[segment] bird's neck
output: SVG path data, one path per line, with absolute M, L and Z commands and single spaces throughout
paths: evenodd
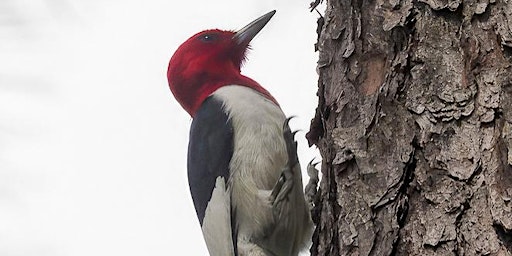
M 246 86 L 260 93 L 278 105 L 277 101 L 274 98 L 268 91 L 252 79 L 238 73 L 237 75 L 229 76 L 224 75 L 218 78 L 210 76 L 203 78 L 200 76 L 194 81 L 189 81 L 182 85 L 175 85 L 173 92 L 180 103 L 187 112 L 194 118 L 196 112 L 204 101 L 213 93 L 218 89 L 224 86 L 235 85 Z M 185 90 L 180 90 L 181 87 Z

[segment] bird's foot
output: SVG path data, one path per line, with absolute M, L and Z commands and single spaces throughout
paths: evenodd
M 319 177 L 319 172 L 317 168 L 316 170 L 316 166 L 319 162 L 313 163 L 314 159 L 312 159 L 308 164 L 307 169 L 307 173 L 309 177 L 309 180 L 305 188 L 305 197 L 306 201 L 308 204 L 309 210 L 312 211 L 313 209 L 318 187 Z
M 270 201 L 274 209 L 274 214 L 278 216 L 280 215 L 279 212 L 283 210 L 280 203 L 287 198 L 294 185 L 294 178 L 293 180 L 294 173 L 293 171 L 298 163 L 297 150 L 297 143 L 294 138 L 295 132 L 292 133 L 289 127 L 288 123 L 291 118 L 287 118 L 283 126 L 283 135 L 285 142 L 288 156 L 288 160 L 286 164 L 282 170 L 280 177 L 271 192 L 270 197 Z
M 286 198 L 288 194 L 291 190 L 293 186 L 293 173 L 287 168 L 286 168 L 282 170 L 281 175 L 273 189 L 270 195 L 270 201 L 272 205 L 276 205 L 277 204 Z

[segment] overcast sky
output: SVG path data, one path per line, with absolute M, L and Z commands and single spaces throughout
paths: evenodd
M 308 10 L 310 0 L 195 1 L 61 0 L 0 0 L 0 256 L 94 256 L 186 255 L 207 255 L 189 192 L 186 174 L 186 155 L 190 118 L 174 99 L 168 88 L 166 72 L 169 59 L 176 48 L 192 34 L 208 28 L 238 29 L 268 11 L 276 9 L 277 13 L 252 43 L 249 59 L 242 71 L 268 89 L 280 103 L 286 114 L 298 116 L 291 123 L 293 129 L 303 130 L 298 134 L 300 159 L 303 166 L 319 153 L 308 147 L 304 137 L 317 104 L 317 75 L 315 71 L 317 56 L 314 49 L 317 14 Z

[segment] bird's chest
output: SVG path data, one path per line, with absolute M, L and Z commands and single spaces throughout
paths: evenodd
M 240 184 L 243 184 L 249 187 L 248 189 L 263 189 L 270 190 L 274 186 L 278 179 L 282 169 L 286 163 L 286 150 L 282 134 L 282 123 L 285 119 L 276 119 L 271 120 L 256 117 L 247 124 L 241 125 L 242 127 L 234 130 L 234 146 L 233 155 L 230 163 L 231 179 L 239 179 Z M 233 119 L 233 123 L 238 122 Z
M 214 95 L 223 99 L 224 107 L 229 116 L 233 129 L 233 155 L 230 164 L 230 169 L 232 182 L 239 182 L 244 185 L 246 190 L 271 189 L 275 184 L 287 160 L 286 149 L 283 136 L 283 126 L 285 119 L 284 114 L 278 106 L 252 89 L 241 86 L 229 86 L 219 89 Z

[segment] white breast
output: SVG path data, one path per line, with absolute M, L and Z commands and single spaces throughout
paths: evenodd
M 302 188 L 301 171 L 299 163 L 293 170 L 293 188 L 287 196 L 287 200 L 282 201 L 276 205 L 271 204 L 269 196 L 280 176 L 288 161 L 287 149 L 283 135 L 283 127 L 285 120 L 285 116 L 279 106 L 256 91 L 247 87 L 235 85 L 221 87 L 212 95 L 223 102 L 223 107 L 230 119 L 234 133 L 234 152 L 229 166 L 230 174 L 227 189 L 231 196 L 231 204 L 237 232 L 237 241 L 238 255 L 244 256 L 251 255 L 278 255 L 295 256 L 304 247 L 306 240 L 310 239 L 311 224 Z
M 287 160 L 286 148 L 283 136 L 283 126 L 286 117 L 279 106 L 256 91 L 247 87 L 234 85 L 220 88 L 213 95 L 223 101 L 225 109 L 231 120 L 234 131 L 234 151 L 230 165 L 231 171 L 229 185 L 232 195 L 232 204 L 235 209 L 238 227 L 239 236 L 257 237 L 257 233 L 263 233 L 265 225 L 272 223 L 272 210 L 267 200 L 268 194 L 276 183 Z

